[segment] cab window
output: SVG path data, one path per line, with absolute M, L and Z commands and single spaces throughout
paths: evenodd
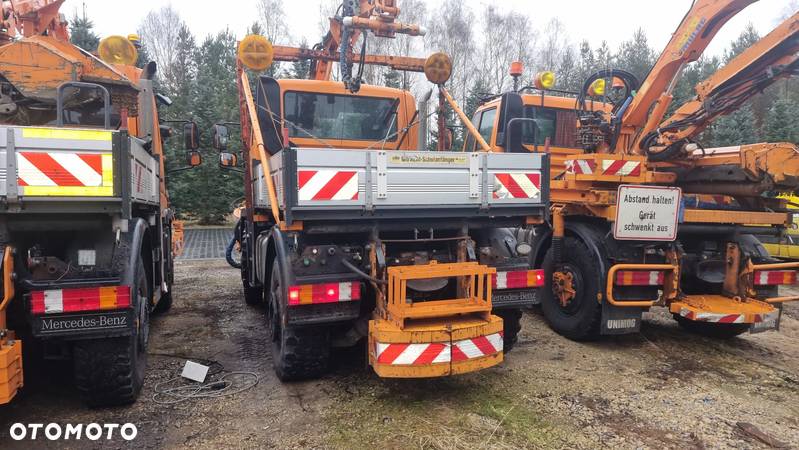
M 479 133 L 487 143 L 490 143 L 493 131 L 497 111 L 496 107 L 483 112 L 478 129 Z
M 286 92 L 284 99 L 284 110 L 290 137 L 347 140 L 381 141 L 385 139 L 390 142 L 396 140 L 398 99 L 312 93 L 302 92 Z
M 527 106 L 525 109 L 525 118 L 536 119 L 536 124 L 529 122 L 523 122 L 523 143 L 530 145 L 535 144 L 540 145 L 544 145 L 548 137 L 552 145 L 558 145 L 555 143 L 557 119 L 557 113 L 555 110 L 538 107 Z M 537 123 L 537 132 L 534 131 L 534 128 Z

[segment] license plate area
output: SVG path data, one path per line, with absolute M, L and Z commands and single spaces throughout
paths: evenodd
M 83 313 L 36 316 L 32 317 L 32 324 L 33 334 L 38 337 L 54 337 L 96 335 L 128 335 L 134 324 L 133 310 L 127 309 L 123 310 L 96 312 L 87 312 Z

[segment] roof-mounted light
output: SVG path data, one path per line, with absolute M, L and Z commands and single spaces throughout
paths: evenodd
M 437 85 L 441 85 L 445 83 L 450 79 L 452 72 L 452 62 L 449 56 L 442 52 L 437 52 L 428 57 L 424 65 L 424 72 L 427 79 L 432 83 Z
M 271 43 L 266 37 L 259 35 L 247 35 L 239 44 L 237 52 L 237 56 L 244 66 L 253 71 L 263 71 L 269 68 L 272 64 L 274 56 L 274 51 Z
M 101 60 L 109 64 L 124 65 L 134 65 L 138 58 L 138 52 L 132 42 L 126 37 L 115 35 L 104 38 L 99 44 L 98 49 L 98 54 Z
M 548 90 L 554 88 L 556 81 L 556 77 L 554 72 L 548 71 L 544 71 L 537 73 L 534 80 L 534 84 L 537 89 L 544 90 Z

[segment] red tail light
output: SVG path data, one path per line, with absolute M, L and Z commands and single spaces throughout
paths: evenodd
M 129 286 L 106 286 L 108 287 L 63 289 L 56 290 L 36 291 L 31 292 L 31 309 L 33 314 L 45 314 L 71 312 L 107 310 L 126 308 L 131 305 L 130 290 Z
M 754 271 L 754 284 L 759 286 L 768 285 L 792 285 L 797 283 L 797 272 L 793 270 L 774 270 L 770 271 Z
M 531 288 L 540 287 L 544 285 L 545 281 L 544 270 L 530 270 L 528 271 L 520 271 L 498 272 L 492 276 L 492 288 L 497 290 L 508 289 Z
M 615 285 L 622 286 L 660 286 L 664 284 L 665 273 L 662 271 L 617 271 L 615 279 Z
M 342 283 L 335 283 L 289 286 L 288 301 L 288 305 L 293 306 L 356 301 L 361 299 L 361 286 L 360 282 L 346 282 Z

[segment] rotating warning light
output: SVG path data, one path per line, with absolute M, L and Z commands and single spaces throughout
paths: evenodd
M 438 85 L 446 83 L 450 78 L 452 71 L 452 62 L 449 56 L 442 52 L 437 52 L 428 57 L 424 65 L 424 72 L 427 79 L 432 83 Z
M 237 52 L 237 56 L 244 66 L 251 70 L 258 71 L 262 71 L 268 69 L 272 64 L 274 56 L 273 48 L 271 43 L 266 37 L 259 35 L 247 35 L 239 44 Z
M 109 64 L 128 65 L 134 65 L 138 58 L 138 52 L 132 42 L 126 37 L 116 35 L 104 38 L 99 44 L 98 49 L 98 54 L 101 60 Z
M 513 77 L 518 77 L 522 76 L 524 68 L 523 67 L 523 63 L 520 61 L 516 61 L 511 64 L 511 65 L 509 74 Z
M 555 86 L 556 78 L 554 72 L 548 71 L 543 71 L 536 74 L 534 84 L 537 89 L 546 90 L 551 89 Z
M 592 96 L 604 96 L 606 92 L 607 84 L 606 79 L 596 79 L 589 87 L 588 94 Z

